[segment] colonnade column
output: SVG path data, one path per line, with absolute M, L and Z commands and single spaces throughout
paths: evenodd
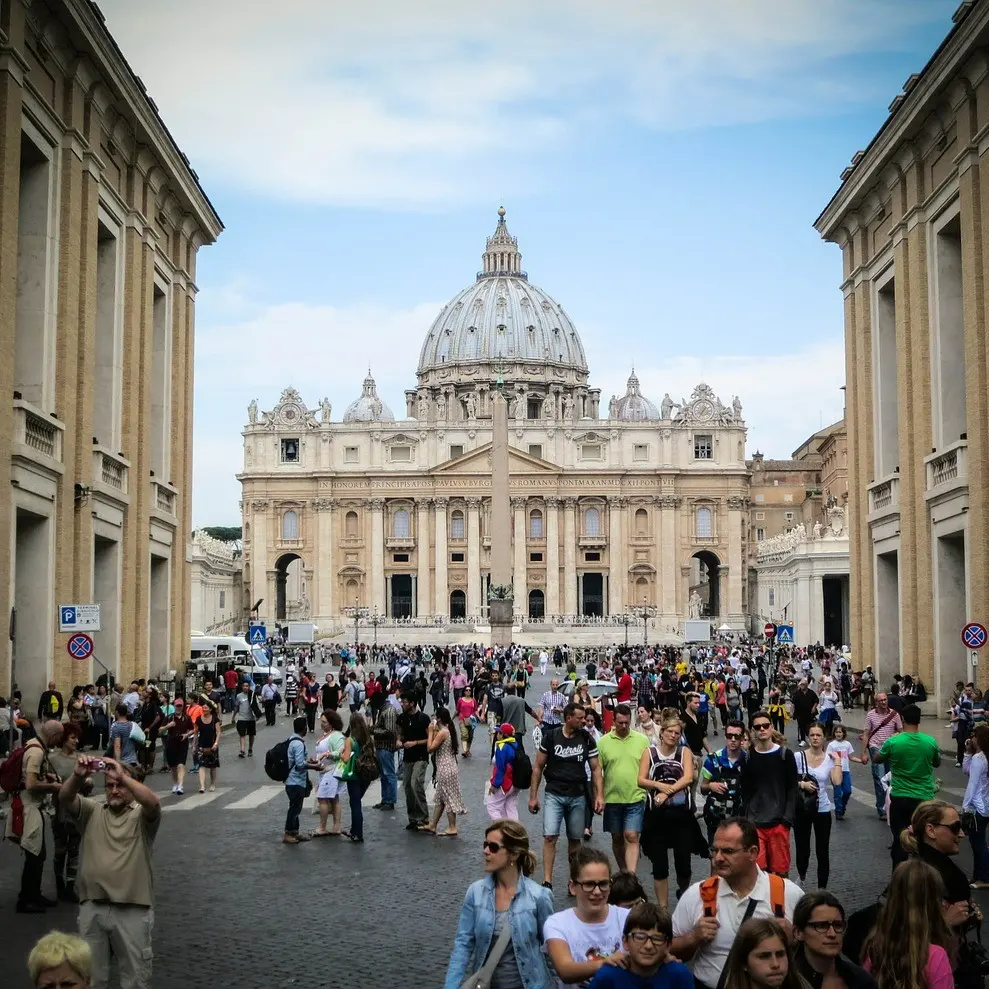
M 728 498 L 728 560 L 729 570 L 727 576 L 727 609 L 724 609 L 724 599 L 722 599 L 722 609 L 725 614 L 740 619 L 744 614 L 742 595 L 743 560 L 742 555 L 742 536 L 743 514 L 748 504 L 744 497 L 737 496 Z
M 317 530 L 315 570 L 316 578 L 316 614 L 321 618 L 333 617 L 334 597 L 333 591 L 336 578 L 333 554 L 334 543 L 333 534 L 334 507 L 331 499 L 317 499 L 312 503 L 317 515 Z
M 545 610 L 547 615 L 555 615 L 560 613 L 560 598 L 559 591 L 560 587 L 559 564 L 559 533 L 558 514 L 559 498 L 546 498 L 545 502 L 546 522 L 546 590 Z
M 564 613 L 568 615 L 574 615 L 578 612 L 577 591 L 576 552 L 576 498 L 564 498 Z
M 810 643 L 819 642 L 826 645 L 824 622 L 825 618 L 823 596 L 823 576 L 815 574 L 810 578 L 809 626 L 806 631 L 810 633 L 804 641 Z M 795 634 L 801 630 L 795 629 Z
M 422 498 L 416 500 L 417 515 L 416 522 L 416 538 L 417 572 L 414 582 L 414 595 L 413 614 L 417 617 L 429 616 L 430 610 L 429 583 L 430 509 L 431 499 Z
M 514 615 L 526 615 L 528 610 L 527 591 L 526 520 L 526 509 L 527 499 L 523 497 L 511 498 L 511 504 L 514 516 L 514 534 L 513 538 L 514 556 L 513 576 L 514 598 Z M 493 534 L 493 538 L 497 538 L 497 534 Z
M 479 520 L 480 498 L 467 498 L 467 562 L 468 566 L 467 581 L 467 613 L 468 617 L 480 615 L 481 608 L 480 591 L 480 529 Z
M 622 517 L 628 504 L 628 498 L 613 497 L 608 499 L 609 521 L 609 569 L 608 592 L 608 613 L 612 615 L 620 614 L 624 609 L 623 599 L 627 576 L 624 565 L 625 549 L 623 535 Z
M 661 612 L 664 618 L 675 620 L 678 613 L 677 604 L 677 594 L 680 577 L 676 561 L 676 511 L 681 500 L 675 496 L 667 495 L 659 498 L 660 514 L 660 572 L 661 594 Z
M 386 614 L 384 592 L 385 588 L 384 569 L 384 499 L 374 499 L 370 501 L 371 513 L 371 593 L 370 606 L 377 609 L 380 615 Z
M 275 618 L 276 599 L 269 594 L 267 570 L 267 520 L 268 502 L 264 500 L 256 500 L 250 503 L 251 513 L 250 517 L 251 523 L 250 551 L 251 575 L 252 581 L 250 606 L 263 597 L 264 603 L 258 617 Z
M 440 615 L 448 616 L 450 611 L 448 590 L 447 515 L 448 498 L 436 498 L 434 502 L 434 540 L 435 552 L 434 556 L 435 582 L 434 613 Z

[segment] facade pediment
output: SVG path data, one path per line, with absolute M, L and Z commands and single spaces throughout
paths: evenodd
M 432 471 L 433 475 L 467 474 L 490 475 L 492 464 L 492 443 L 488 442 L 476 449 L 437 465 Z M 509 474 L 528 474 L 557 475 L 563 470 L 557 465 L 510 446 L 509 451 Z

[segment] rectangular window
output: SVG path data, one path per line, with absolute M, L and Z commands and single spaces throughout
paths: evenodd
M 465 520 L 463 512 L 458 511 L 452 515 L 451 520 L 450 539 L 461 541 L 465 539 Z
M 344 449 L 344 463 L 359 463 L 359 448 L 356 446 L 346 446 Z
M 784 518 L 786 522 L 793 522 L 796 515 L 792 512 L 784 512 Z
M 464 446 L 461 444 L 451 444 L 449 450 L 449 458 L 454 459 L 463 455 L 464 453 Z
M 602 449 L 600 444 L 581 444 L 581 459 L 586 460 L 601 460 L 601 451 Z
M 281 461 L 284 463 L 297 463 L 299 460 L 299 438 L 287 438 L 281 440 Z
M 219 608 L 222 609 L 225 607 L 225 590 L 219 590 Z
M 600 552 L 585 552 L 585 562 L 599 562 L 601 557 Z
M 763 521 L 765 518 L 765 512 L 756 512 L 755 517 L 757 521 Z
M 451 554 L 451 563 L 463 563 L 465 560 L 465 554 L 461 552 L 455 552 Z
M 756 503 L 760 503 L 760 504 L 764 502 L 764 495 L 762 494 L 756 494 L 754 499 Z
M 541 402 L 537 399 L 529 399 L 527 403 L 527 418 L 530 420 L 535 420 L 540 418 L 541 410 Z
M 394 462 L 411 462 L 411 447 L 403 445 L 401 446 L 392 446 L 390 449 L 390 459 Z
M 710 434 L 694 434 L 694 459 L 713 459 L 713 436 Z
M 534 457 L 542 458 L 542 444 L 528 444 L 528 454 Z
M 793 503 L 793 497 L 792 493 L 784 494 L 784 503 Z
M 633 449 L 633 461 L 648 461 L 648 444 L 634 444 Z
M 393 556 L 393 561 L 396 563 L 409 563 L 409 553 L 395 553 Z
M 764 528 L 756 528 L 756 540 L 760 542 L 765 540 L 765 532 Z
M 529 558 L 530 562 L 543 562 L 543 554 L 540 552 L 534 552 L 529 554 Z

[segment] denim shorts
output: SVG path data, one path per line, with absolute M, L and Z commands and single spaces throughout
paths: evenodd
M 543 829 L 544 837 L 558 837 L 565 820 L 567 838 L 572 841 L 579 841 L 583 835 L 585 808 L 585 799 L 584 795 L 574 796 L 563 796 L 550 793 L 544 793 Z
M 620 834 L 627 831 L 633 831 L 641 833 L 645 810 L 645 800 L 634 803 L 610 803 L 605 805 L 603 817 L 603 830 L 608 833 L 615 834 Z

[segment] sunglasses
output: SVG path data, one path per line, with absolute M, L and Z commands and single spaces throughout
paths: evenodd
M 752 727 L 753 729 L 758 731 L 763 730 L 768 730 L 772 727 L 770 723 L 760 723 L 758 724 L 753 724 Z
M 726 733 L 725 737 L 729 740 L 739 740 L 743 738 L 743 735 L 740 733 Z
M 833 929 L 836 934 L 843 934 L 847 926 L 846 921 L 842 920 L 831 920 L 827 921 L 810 921 L 806 923 L 805 927 L 814 931 L 819 934 L 826 934 L 829 929 Z
M 667 943 L 667 939 L 665 935 L 659 934 L 650 934 L 644 931 L 633 931 L 627 935 L 630 940 L 638 944 L 643 945 L 647 942 L 656 947 L 660 947 Z
M 492 854 L 497 854 L 505 846 L 497 842 L 484 840 L 482 844 L 483 849 L 490 852 Z
M 960 835 L 963 829 L 963 826 L 960 820 L 949 824 L 939 823 L 935 826 L 945 828 L 952 832 L 956 836 Z
M 573 884 L 581 888 L 586 893 L 591 893 L 596 889 L 603 892 L 609 890 L 611 886 L 611 879 L 593 881 L 595 880 L 582 881 L 574 880 Z

